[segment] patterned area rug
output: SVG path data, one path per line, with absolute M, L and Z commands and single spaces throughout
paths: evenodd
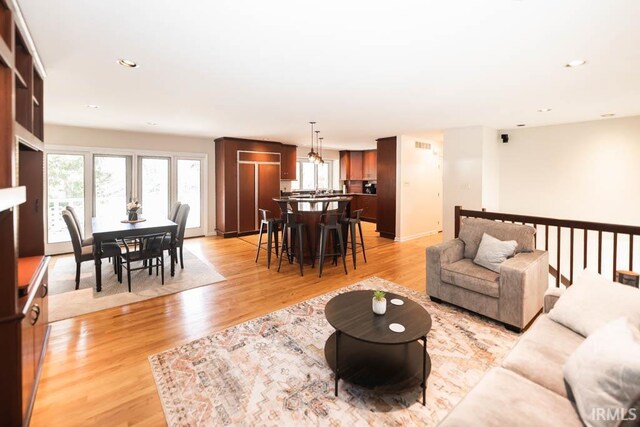
M 449 306 L 432 303 L 425 295 L 376 277 L 372 277 L 356 284 L 277 311 L 155 355 L 149 358 L 168 426 L 210 426 L 239 425 L 243 426 L 336 425 L 436 425 L 477 382 L 490 367 L 497 365 L 516 341 L 517 336 L 500 325 Z M 360 289 L 382 289 L 411 298 L 425 307 L 432 317 L 433 325 L 428 337 L 428 349 L 432 362 L 432 370 L 428 380 L 426 407 L 420 403 L 420 388 L 397 395 L 379 395 L 341 381 L 338 398 L 334 396 L 333 373 L 325 361 L 324 343 L 334 330 L 325 319 L 324 307 L 331 298 L 340 293 Z

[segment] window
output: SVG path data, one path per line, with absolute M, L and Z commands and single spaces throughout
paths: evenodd
M 296 171 L 298 180 L 292 182 L 291 186 L 292 190 L 314 190 L 319 189 L 324 190 L 332 188 L 332 169 L 333 161 L 329 160 L 323 164 L 317 165 L 306 160 L 298 160 L 296 166 Z
M 62 210 L 71 205 L 76 211 L 82 228 L 84 224 L 84 198 L 85 194 L 84 177 L 84 156 L 72 154 L 47 154 L 47 193 L 48 197 L 47 204 L 47 239 L 48 243 L 70 242 L 70 236 L 61 214 Z
M 197 159 L 177 159 L 177 200 L 184 204 L 189 204 L 190 210 L 186 226 L 188 228 L 195 228 L 200 227 L 201 223 L 200 213 L 201 199 L 201 187 L 200 183 L 201 177 L 201 161 Z
M 140 197 L 139 201 L 142 206 L 141 212 L 144 217 L 148 219 L 167 219 L 169 211 L 169 171 L 170 159 L 159 157 L 140 157 L 140 164 Z
M 94 187 L 93 216 L 100 218 L 116 218 L 121 217 L 126 214 L 126 205 L 132 192 L 131 187 L 131 157 L 127 156 L 94 155 L 94 176 L 93 183 Z

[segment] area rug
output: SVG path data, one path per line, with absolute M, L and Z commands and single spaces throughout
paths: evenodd
M 214 270 L 211 265 L 200 259 L 186 249 L 184 249 L 184 269 L 176 266 L 174 278 L 170 274 L 170 258 L 165 256 L 165 284 L 161 285 L 161 278 L 155 275 L 155 268 L 152 275 L 148 275 L 148 270 L 132 271 L 132 292 L 128 293 L 126 270 L 123 275 L 123 283 L 119 283 L 113 270 L 113 266 L 105 259 L 102 265 L 102 289 L 99 293 L 95 291 L 95 268 L 93 262 L 86 262 L 81 265 L 80 289 L 75 291 L 75 261 L 72 255 L 54 257 L 49 273 L 49 321 L 56 321 L 109 308 L 120 306 L 211 284 L 226 280 L 223 276 Z
M 422 292 L 417 292 L 376 277 L 371 277 L 356 284 L 283 309 L 149 357 L 168 426 L 271 426 L 316 425 L 328 426 L 385 425 L 393 426 L 414 425 L 435 426 L 477 382 L 490 367 L 497 365 L 516 341 L 517 336 L 500 325 L 449 306 L 432 303 Z M 334 396 L 333 373 L 325 361 L 324 343 L 333 332 L 324 315 L 324 307 L 331 298 L 340 293 L 359 289 L 384 289 L 410 298 L 422 305 L 431 314 L 433 325 L 428 337 L 428 349 L 432 362 L 432 371 L 428 379 L 426 407 L 419 402 L 421 389 L 394 395 L 378 395 L 340 380 L 339 397 Z

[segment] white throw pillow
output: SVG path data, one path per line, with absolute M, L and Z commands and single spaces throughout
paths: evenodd
M 562 295 L 549 313 L 549 317 L 556 322 L 561 324 L 577 333 L 587 337 L 596 329 L 615 319 L 622 317 L 628 317 L 633 324 L 640 328 L 640 291 L 636 288 L 611 281 L 596 273 L 586 270 L 576 278 L 573 284 Z
M 608 427 L 617 426 L 621 420 L 640 421 L 637 405 L 640 397 L 640 330 L 625 318 L 621 318 L 609 323 L 593 332 L 576 350 L 568 359 L 563 369 L 564 378 L 569 386 L 582 421 L 589 427 Z
M 476 256 L 473 261 L 476 264 L 496 272 L 499 273 L 501 264 L 508 258 L 513 256 L 517 247 L 517 242 L 514 240 L 506 241 L 502 241 L 486 233 L 484 233 L 480 242 Z

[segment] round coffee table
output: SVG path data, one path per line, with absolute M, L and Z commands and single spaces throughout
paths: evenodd
M 385 315 L 376 315 L 372 310 L 373 291 L 365 290 L 344 293 L 332 298 L 325 307 L 325 317 L 336 330 L 325 343 L 325 358 L 335 374 L 335 395 L 338 396 L 338 381 L 342 379 L 357 385 L 380 392 L 397 392 L 413 388 L 419 385 L 422 389 L 423 405 L 426 405 L 426 381 L 431 369 L 431 362 L 427 350 L 427 334 L 431 328 L 432 322 L 429 313 L 421 306 L 408 298 L 391 293 L 386 293 L 387 309 Z M 405 330 L 399 333 L 392 331 L 388 326 L 394 322 L 403 325 Z M 405 303 L 399 306 L 389 303 L 393 299 L 400 299 Z M 423 341 L 422 346 L 418 341 Z

